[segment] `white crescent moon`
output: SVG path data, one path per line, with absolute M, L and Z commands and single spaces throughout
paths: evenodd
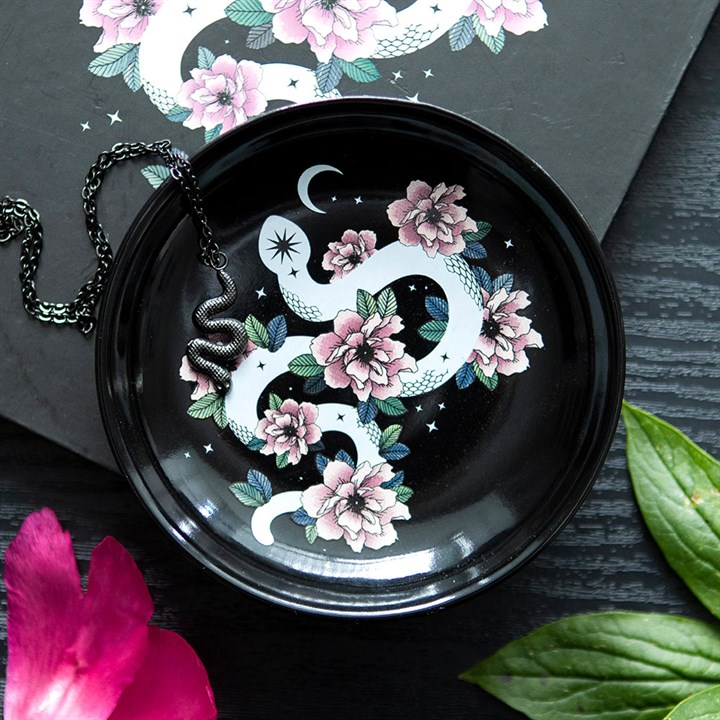
M 343 173 L 335 167 L 327 165 L 315 165 L 305 170 L 299 178 L 297 187 L 298 195 L 302 203 L 311 211 L 321 214 L 326 214 L 326 211 L 319 209 L 312 201 L 309 196 L 309 185 L 311 180 L 319 173 L 329 171 L 335 172 L 342 175 Z

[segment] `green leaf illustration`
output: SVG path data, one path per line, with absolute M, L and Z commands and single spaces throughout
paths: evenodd
M 288 466 L 289 462 L 288 457 L 289 453 L 285 452 L 280 455 L 276 455 L 275 459 L 276 461 L 276 465 L 278 469 L 283 469 Z
M 269 408 L 273 410 L 278 410 L 282 403 L 282 399 L 278 395 L 274 393 L 270 393 L 268 401 L 269 403 Z
M 213 416 L 219 406 L 224 404 L 221 396 L 217 393 L 208 393 L 193 403 L 187 410 L 187 414 L 196 419 L 205 419 Z
M 475 35 L 474 27 L 471 18 L 467 16 L 463 16 L 452 26 L 448 32 L 448 36 L 450 47 L 452 51 L 459 51 L 467 47 L 472 41 Z
M 479 242 L 485 238 L 492 228 L 492 225 L 486 222 L 478 221 L 476 223 L 477 227 L 477 231 L 471 231 L 463 232 L 462 235 L 466 242 L 469 243 Z
M 159 187 L 165 179 L 167 179 L 170 175 L 169 169 L 163 165 L 150 165 L 152 166 L 147 166 L 141 169 L 141 173 L 154 189 L 155 188 Z
M 666 716 L 665 720 L 717 720 L 720 716 L 720 685 L 714 687 L 691 696 L 678 705 Z
M 317 528 L 315 524 L 305 526 L 305 535 L 307 540 L 309 544 L 313 544 L 317 540 L 318 534 Z
M 267 330 L 263 324 L 256 317 L 251 314 L 246 317 L 245 322 L 245 328 L 249 339 L 257 346 L 261 348 L 267 348 L 269 343 L 269 338 Z
M 407 486 L 402 485 L 395 488 L 396 495 L 397 497 L 397 501 L 405 503 L 413 496 L 414 492 L 411 488 Z
M 623 417 L 627 433 L 627 461 L 637 501 L 648 528 L 670 564 L 698 598 L 715 616 L 720 618 L 720 464 L 674 427 L 644 411 L 624 402 Z
M 110 48 L 91 61 L 88 67 L 89 71 L 97 76 L 106 77 L 111 77 L 120 74 L 137 59 L 138 51 L 138 45 L 130 43 L 121 43 Z
M 461 679 L 475 683 L 533 720 L 662 720 L 679 702 L 720 682 L 720 628 L 676 616 L 647 613 L 597 613 L 571 617 L 552 623 L 508 644 L 493 656 L 479 663 L 462 675 Z
M 294 358 L 288 363 L 288 367 L 291 372 L 301 377 L 305 378 L 318 376 L 324 374 L 324 366 L 319 365 L 312 354 L 306 353 Z
M 215 410 L 213 413 L 213 418 L 218 427 L 222 429 L 226 428 L 228 424 L 228 420 L 224 400 L 220 398 L 220 402 L 217 403 Z
M 357 292 L 357 311 L 364 319 L 377 312 L 376 301 L 370 293 L 360 288 Z
M 318 87 L 321 93 L 330 93 L 338 84 L 342 77 L 342 69 L 337 58 L 333 56 L 328 63 L 318 63 L 315 74 Z
M 392 397 L 385 400 L 374 398 L 373 399 L 379 411 L 384 414 L 391 417 L 396 417 L 405 414 L 407 410 L 401 401 L 397 398 Z
M 229 486 L 230 490 L 241 503 L 249 507 L 257 508 L 265 504 L 265 500 L 261 491 L 246 482 L 241 483 L 234 483 Z
M 123 78 L 132 92 L 138 92 L 142 87 L 142 81 L 138 59 L 138 55 L 136 52 L 134 60 L 122 71 Z
M 166 117 L 169 121 L 178 123 L 183 122 L 192 114 L 192 110 L 188 108 L 177 105 L 175 105 L 166 113 Z
M 198 69 L 210 69 L 215 61 L 216 57 L 212 51 L 205 47 L 201 46 L 198 49 Z
M 206 129 L 204 134 L 204 138 L 206 143 L 210 142 L 218 137 L 221 133 L 222 127 L 221 123 L 210 129 Z
M 471 16 L 474 30 L 477 36 L 494 54 L 498 54 L 503 49 L 505 41 L 505 35 L 504 30 L 502 26 L 496 36 L 490 35 L 480 20 L 479 16 L 476 13 Z
M 391 288 L 385 288 L 380 294 L 377 301 L 377 312 L 383 317 L 388 317 L 393 315 L 397 312 L 398 306 L 396 296 Z
M 259 26 L 273 21 L 273 13 L 266 12 L 263 8 L 260 0 L 236 0 L 225 8 L 225 13 L 228 18 L 240 25 L 247 26 Z
M 402 431 L 402 426 L 398 424 L 393 424 L 384 429 L 381 435 L 379 443 L 380 449 L 383 449 L 396 443 L 398 440 Z
M 346 61 L 338 58 L 338 62 L 343 72 L 351 79 L 357 82 L 364 83 L 372 82 L 382 77 L 372 61 L 366 58 L 361 58 L 351 62 Z
M 447 322 L 439 320 L 432 320 L 427 322 L 418 328 L 418 334 L 426 340 L 437 343 L 441 341 L 447 329 Z
M 495 390 L 497 387 L 499 379 L 497 371 L 491 377 L 487 377 L 482 370 L 477 360 L 474 360 L 472 364 L 473 371 L 478 380 L 486 386 L 490 390 Z

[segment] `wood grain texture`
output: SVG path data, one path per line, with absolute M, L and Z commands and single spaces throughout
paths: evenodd
M 132 552 L 147 580 L 156 603 L 155 623 L 181 632 L 198 651 L 209 671 L 223 720 L 273 718 L 288 714 L 300 719 L 361 718 L 436 718 L 517 720 L 522 717 L 475 688 L 455 680 L 456 675 L 509 640 L 543 623 L 571 613 L 613 609 L 663 611 L 707 619 L 706 612 L 664 562 L 643 524 L 633 500 L 624 459 L 624 430 L 620 427 L 603 472 L 586 503 L 552 545 L 540 557 L 496 589 L 434 614 L 386 621 L 352 622 L 300 615 L 263 604 L 225 586 L 185 558 L 142 509 L 124 480 L 10 423 L 0 422 L 0 541 L 3 551 L 27 514 L 44 505 L 53 507 L 74 538 L 84 572 L 91 548 L 106 534 L 113 534 Z M 606 239 L 605 252 L 614 271 L 624 309 L 628 343 L 627 399 L 674 423 L 714 455 L 720 454 L 720 252 L 720 20 L 716 18 Z

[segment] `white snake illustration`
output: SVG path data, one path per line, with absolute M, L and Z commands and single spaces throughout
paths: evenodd
M 426 356 L 417 359 L 417 372 L 403 371 L 398 375 L 403 384 L 401 397 L 417 396 L 434 390 L 448 381 L 470 356 L 482 326 L 482 294 L 471 268 L 459 255 L 430 257 L 419 247 L 408 247 L 397 241 L 382 248 L 343 278 L 333 283 L 316 283 L 306 269 L 311 255 L 311 242 L 300 226 L 285 218 L 270 215 L 266 220 L 258 237 L 258 251 L 266 267 L 277 276 L 280 290 L 289 308 L 302 318 L 315 322 L 332 320 L 341 309 L 355 309 L 357 290 L 362 289 L 374 295 L 405 277 L 422 276 L 434 281 L 442 288 L 448 303 L 447 328 L 441 340 Z M 267 385 L 277 377 L 287 372 L 290 360 L 308 352 L 313 336 L 290 336 L 276 353 L 259 347 L 233 372 L 231 389 L 224 399 L 230 428 L 245 445 L 255 438 L 254 430 L 258 422 L 257 409 L 259 400 Z M 363 425 L 354 406 L 337 403 L 318 404 L 317 424 L 322 430 L 342 432 L 353 441 L 357 459 L 373 464 L 385 462 L 379 451 L 380 429 L 374 421 Z M 252 532 L 260 543 L 270 545 L 274 540 L 269 525 L 279 515 L 297 510 L 300 506 L 300 491 L 279 493 L 254 513 L 251 526 Z M 278 238 L 292 239 L 293 250 L 290 256 L 275 252 L 273 241 Z

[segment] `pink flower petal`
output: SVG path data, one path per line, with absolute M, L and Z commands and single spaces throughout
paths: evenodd
M 150 627 L 148 651 L 144 663 L 135 677 L 134 681 L 124 692 L 109 720 L 216 720 L 217 712 L 213 695 L 206 671 L 196 653 L 184 639 L 175 632 Z

